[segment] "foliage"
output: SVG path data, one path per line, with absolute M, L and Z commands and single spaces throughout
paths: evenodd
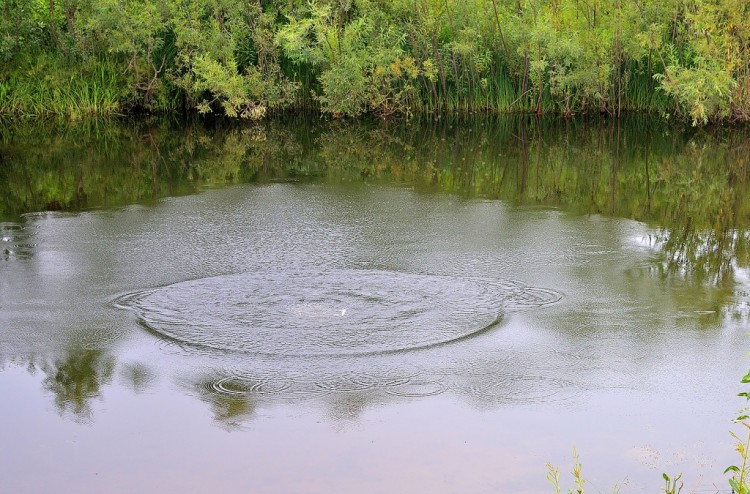
M 584 494 L 584 485 L 588 482 L 582 475 L 582 467 L 578 453 L 575 447 L 573 449 L 573 467 L 571 473 L 573 478 L 574 486 L 566 491 L 567 494 Z M 548 462 L 547 465 L 547 480 L 553 487 L 555 494 L 561 494 L 560 473 L 559 468 Z M 612 490 L 613 494 L 618 494 L 622 485 L 622 481 L 616 482 Z M 667 493 L 674 494 L 676 493 Z
M 737 494 L 746 494 L 750 493 L 750 464 L 748 460 L 750 457 L 750 417 L 747 416 L 748 408 L 744 408 L 734 422 L 744 427 L 746 436 L 742 437 L 731 430 L 730 433 L 735 442 L 735 449 L 740 457 L 740 461 L 739 465 L 732 465 L 726 468 L 725 473 L 731 474 L 728 482 L 733 492 Z M 742 384 L 750 384 L 750 372 L 741 379 Z M 741 392 L 738 396 L 743 397 L 750 402 L 750 392 Z
M 684 483 L 680 481 L 682 474 L 678 474 L 677 476 L 673 478 L 669 477 L 665 472 L 661 475 L 665 482 L 665 487 L 662 489 L 665 494 L 679 494 L 683 487 Z
M 600 112 L 619 115 L 623 110 L 648 110 L 685 118 L 697 125 L 721 119 L 750 120 L 750 4 L 741 0 L 708 0 L 649 2 L 618 0 L 390 0 L 270 0 L 254 2 L 235 0 L 0 0 L 0 113 L 29 115 L 78 113 L 77 106 L 89 106 L 85 113 L 110 114 L 125 111 L 194 111 L 257 119 L 271 112 L 297 108 L 315 108 L 333 116 L 412 114 L 424 112 L 518 111 L 565 114 Z M 106 104 L 93 106 L 77 101 L 91 95 L 53 91 L 61 84 L 39 84 L 37 73 L 55 81 L 79 78 L 89 83 L 102 66 L 113 79 Z

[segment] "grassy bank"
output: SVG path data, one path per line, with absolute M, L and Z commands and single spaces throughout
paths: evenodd
M 312 110 L 335 116 L 377 115 L 382 117 L 430 113 L 515 112 L 566 115 L 647 111 L 701 125 L 713 121 L 748 121 L 750 114 L 750 5 L 732 0 L 668 0 L 651 6 L 637 1 L 511 0 L 323 0 L 316 2 L 297 0 L 246 2 L 235 0 L 109 0 L 97 3 L 91 0 L 5 0 L 0 7 L 0 114 L 31 116 L 56 115 L 79 116 L 141 112 L 162 113 L 183 112 L 216 113 L 239 118 L 258 119 L 283 110 Z

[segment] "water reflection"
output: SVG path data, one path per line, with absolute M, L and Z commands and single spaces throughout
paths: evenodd
M 736 133 L 728 133 L 719 137 L 694 139 L 682 151 L 682 159 L 678 162 L 668 158 L 663 161 L 660 175 L 665 188 L 669 188 L 674 200 L 663 221 L 664 225 L 655 243 L 663 250 L 668 270 L 711 283 L 731 283 L 736 269 L 748 268 L 748 224 L 747 186 L 750 146 L 745 135 Z
M 156 371 L 151 368 L 147 365 L 139 362 L 131 362 L 119 366 L 119 374 L 121 382 L 123 383 L 134 392 L 138 394 L 146 392 L 156 380 L 157 375 Z
M 40 368 L 46 375 L 43 384 L 44 389 L 53 395 L 53 401 L 59 413 L 63 416 L 69 417 L 78 422 L 88 422 L 93 420 L 91 402 L 101 397 L 103 387 L 111 384 L 115 366 L 115 359 L 103 351 L 96 349 L 70 348 L 64 356 L 53 361 L 40 364 Z
M 599 213 L 650 222 L 661 228 L 658 244 L 664 249 L 668 270 L 689 272 L 715 281 L 731 275 L 737 261 L 747 261 L 748 173 L 749 147 L 746 129 L 680 130 L 645 118 L 574 123 L 523 118 L 477 119 L 402 123 L 331 123 L 300 120 L 274 121 L 255 126 L 208 126 L 196 122 L 178 127 L 164 121 L 100 122 L 63 127 L 52 123 L 7 126 L 0 130 L 0 153 L 5 159 L 0 173 L 0 218 L 16 219 L 24 212 L 48 210 L 76 211 L 139 202 L 198 191 L 207 186 L 231 183 L 310 180 L 338 183 L 352 181 L 402 183 L 423 190 L 437 190 L 502 199 L 511 203 L 555 205 L 586 214 Z M 0 256 L 27 255 L 32 251 L 27 238 L 5 240 Z M 3 223 L 3 237 L 19 227 L 11 223 Z
M 187 386 L 189 390 L 197 390 L 201 400 L 209 404 L 215 421 L 227 430 L 232 430 L 240 428 L 246 422 L 253 418 L 256 411 L 256 398 L 247 391 L 253 386 L 249 385 L 226 382 L 224 386 L 220 384 L 222 379 L 217 380 L 209 378 Z
M 422 399 L 445 394 L 458 398 L 480 409 L 546 403 L 571 404 L 582 390 L 592 390 L 586 380 L 562 378 L 557 370 L 544 363 L 549 357 L 550 348 L 539 348 L 534 352 L 510 348 L 510 344 L 494 344 L 488 340 L 412 354 L 386 355 L 353 358 L 279 359 L 254 359 L 250 361 L 221 354 L 215 356 L 227 370 L 214 369 L 196 379 L 185 383 L 186 389 L 196 392 L 209 405 L 216 420 L 228 428 L 236 428 L 253 419 L 259 410 L 277 403 L 324 407 L 327 417 L 337 420 L 354 421 L 368 408 L 406 400 Z
M 648 351 L 665 344 L 654 327 L 714 328 L 724 319 L 747 320 L 746 295 L 736 290 L 750 263 L 748 163 L 750 152 L 746 130 L 680 131 L 643 119 L 575 123 L 521 118 L 457 120 L 406 123 L 275 121 L 255 126 L 179 125 L 158 121 L 95 123 L 67 127 L 24 125 L 0 129 L 0 219 L 0 267 L 10 275 L 0 277 L 2 322 L 25 330 L 25 318 L 42 317 L 49 266 L 64 258 L 76 269 L 79 297 L 59 295 L 62 314 L 78 316 L 75 298 L 104 304 L 118 293 L 128 293 L 120 305 L 134 305 L 139 318 L 152 332 L 169 338 L 167 350 L 200 362 L 202 371 L 183 385 L 210 406 L 216 421 L 231 430 L 257 417 L 259 409 L 274 403 L 317 403 L 338 420 L 353 420 L 371 405 L 449 394 L 480 408 L 539 403 L 569 403 L 595 386 L 632 387 L 649 363 Z M 90 334 L 83 330 L 65 356 L 43 366 L 45 387 L 61 414 L 83 421 L 91 420 L 91 404 L 113 380 L 114 358 L 105 350 L 81 350 Z M 287 185 L 229 190 L 185 211 L 167 201 L 159 208 L 128 209 L 112 221 L 104 212 L 65 227 L 81 231 L 38 248 L 34 211 L 112 208 L 246 182 Z M 605 217 L 622 217 L 645 222 L 648 234 L 633 241 L 648 252 L 636 265 L 623 264 L 619 241 L 628 234 L 607 230 Z M 499 317 L 556 302 L 569 290 L 580 296 L 573 304 L 554 308 L 554 316 L 528 315 L 542 320 L 539 340 Z M 138 362 L 119 365 L 119 379 L 140 394 L 153 386 L 159 371 Z M 494 329 L 450 347 L 432 347 L 490 326 Z M 276 305 L 285 282 L 295 287 L 285 305 Z M 524 210 L 524 220 L 508 220 L 506 204 Z M 8 295 L 17 286 L 31 286 L 28 298 Z M 252 339 L 242 332 L 251 325 L 266 332 Z M 576 224 L 553 210 L 572 211 Z M 53 348 L 64 339 L 49 331 Z M 106 306 L 96 318 L 112 318 Z M 100 347 L 113 348 L 115 336 Z

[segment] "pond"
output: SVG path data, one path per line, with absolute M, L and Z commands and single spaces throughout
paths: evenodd
M 553 490 L 546 480 L 548 462 L 560 468 L 564 487 L 572 487 L 573 447 L 578 451 L 589 491 L 653 492 L 663 486 L 662 473 L 683 475 L 686 491 L 727 491 L 723 469 L 736 461 L 731 436 L 746 367 L 750 246 L 750 135 L 743 129 L 682 130 L 645 118 L 582 121 L 475 118 L 401 122 L 330 122 L 300 118 L 280 118 L 259 125 L 151 120 L 65 124 L 50 122 L 5 124 L 0 131 L 0 477 L 7 492 L 134 492 L 145 487 L 173 492 L 534 493 Z

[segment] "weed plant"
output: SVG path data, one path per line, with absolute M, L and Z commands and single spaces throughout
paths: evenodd
M 750 408 L 746 407 L 741 410 L 740 415 L 733 421 L 742 428 L 740 433 L 729 431 L 735 443 L 735 449 L 739 457 L 739 463 L 726 468 L 724 474 L 730 474 L 728 481 L 733 493 L 740 494 L 750 494 L 750 466 L 748 463 L 748 457 L 750 453 L 750 418 L 748 415 Z M 750 390 L 737 394 L 750 402 Z M 741 379 L 742 384 L 750 384 L 750 372 Z

